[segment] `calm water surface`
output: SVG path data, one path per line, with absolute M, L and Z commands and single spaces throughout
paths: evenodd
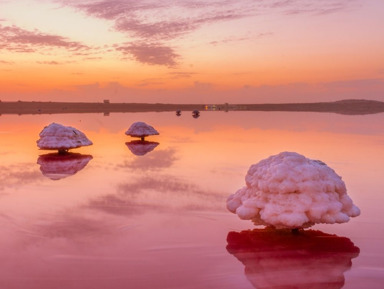
M 384 222 L 382 207 L 384 203 L 384 114 L 357 116 L 315 113 L 253 112 L 203 112 L 198 119 L 192 118 L 190 112 L 184 112 L 179 118 L 173 113 L 141 113 L 101 115 L 95 114 L 44 115 L 34 116 L 0 115 L 0 220 L 1 224 L 0 247 L 0 288 L 94 288 L 288 288 L 381 288 L 384 281 Z M 334 225 L 316 225 L 306 235 L 295 238 L 289 235 L 279 235 L 253 226 L 251 222 L 240 220 L 225 209 L 226 198 L 245 184 L 244 177 L 250 165 L 281 151 L 295 151 L 313 159 L 320 159 L 334 169 L 345 181 L 349 195 L 363 213 L 346 224 Z M 40 131 L 51 121 L 73 126 L 84 132 L 94 142 L 93 146 L 78 149 L 64 159 L 58 159 L 48 151 L 37 150 L 36 142 Z M 147 121 L 160 132 L 159 136 L 148 137 L 149 144 L 131 143 L 132 139 L 124 134 L 133 121 Z

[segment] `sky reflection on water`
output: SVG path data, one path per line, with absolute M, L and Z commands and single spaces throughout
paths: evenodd
M 246 172 L 251 164 L 282 151 L 296 151 L 310 158 L 322 160 L 344 178 L 350 196 L 362 211 L 362 215 L 343 225 L 316 225 L 313 229 L 325 234 L 335 234 L 352 242 L 361 253 L 352 260 L 351 269 L 344 272 L 345 284 L 335 288 L 380 288 L 384 279 L 384 222 L 381 217 L 381 208 L 384 201 L 383 187 L 384 135 L 384 115 L 352 116 L 309 113 L 203 112 L 197 120 L 183 113 L 179 118 L 173 113 L 143 113 L 100 115 L 92 114 L 21 116 L 0 116 L 0 155 L 2 159 L 0 181 L 0 220 L 2 227 L 0 238 L 0 287 L 6 288 L 149 288 L 264 288 L 249 280 L 248 270 L 226 250 L 228 233 L 254 229 L 252 223 L 239 220 L 225 209 L 226 198 L 242 186 Z M 95 145 L 74 150 L 72 155 L 85 157 L 86 162 L 77 163 L 78 167 L 69 165 L 63 161 L 56 165 L 42 161 L 49 152 L 37 150 L 36 141 L 43 127 L 53 121 L 76 127 L 85 133 Z M 160 143 L 153 150 L 138 156 L 129 151 L 126 143 L 134 140 L 123 133 L 135 121 L 146 121 L 161 133 L 146 140 Z M 66 176 L 55 181 L 44 175 L 42 167 L 49 165 L 49 174 L 56 173 Z M 70 167 L 68 172 L 59 171 Z M 263 278 L 263 271 L 257 270 Z

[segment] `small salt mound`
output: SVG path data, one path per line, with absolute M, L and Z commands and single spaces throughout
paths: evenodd
M 159 135 L 159 132 L 151 126 L 147 124 L 144 122 L 134 122 L 130 127 L 125 133 L 127 135 L 129 135 L 133 137 L 143 137 L 151 135 Z
M 295 152 L 283 152 L 261 161 L 251 166 L 245 178 L 246 185 L 228 198 L 227 203 L 228 210 L 237 214 L 241 219 L 251 220 L 257 225 L 272 226 L 276 228 L 296 228 L 309 227 L 317 223 L 341 223 L 348 222 L 350 218 L 360 215 L 360 209 L 355 206 L 346 191 L 346 187 L 340 176 L 333 170 L 321 161 L 311 160 Z
M 62 150 L 66 151 L 66 150 L 79 147 L 84 146 L 92 145 L 92 142 L 86 137 L 84 133 L 72 127 L 68 126 L 64 126 L 56 123 L 52 123 L 45 127 L 39 134 L 40 138 L 37 142 L 37 146 L 41 149 L 50 150 Z

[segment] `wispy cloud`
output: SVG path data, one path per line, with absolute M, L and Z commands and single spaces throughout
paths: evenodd
M 188 72 L 176 71 L 172 71 L 168 73 L 167 72 L 167 77 L 155 78 L 149 78 L 141 80 L 137 85 L 139 87 L 162 85 L 166 83 L 170 80 L 187 79 L 189 79 L 196 75 L 198 75 L 198 73 Z
M 173 68 L 182 57 L 175 50 L 174 46 L 169 45 L 174 41 L 182 38 L 208 25 L 217 24 L 272 13 L 287 15 L 307 14 L 318 15 L 330 14 L 350 7 L 357 0 L 326 0 L 322 1 L 308 0 L 272 0 L 268 1 L 258 0 L 246 0 L 242 1 L 234 0 L 214 0 L 210 1 L 192 0 L 183 0 L 177 1 L 165 0 L 161 1 L 153 0 L 101 0 L 97 1 L 85 0 L 56 0 L 66 5 L 72 7 L 89 16 L 110 21 L 111 25 L 116 31 L 126 34 L 134 44 L 121 46 L 118 50 L 124 54 L 130 54 L 136 61 L 150 65 L 163 65 Z M 210 44 L 216 45 L 261 38 L 272 34 L 272 32 L 259 34 L 255 31 L 253 37 L 242 33 L 235 36 L 222 39 L 218 36 L 212 35 Z
M 91 49 L 90 47 L 83 44 L 79 42 L 71 41 L 64 37 L 58 35 L 46 34 L 36 30 L 30 31 L 20 28 L 16 26 L 6 26 L 0 25 L 0 50 L 6 50 L 14 52 L 21 52 L 28 53 L 37 52 L 43 49 L 60 48 L 64 49 L 71 52 L 87 51 Z
M 116 48 L 117 50 L 122 52 L 123 54 L 130 55 L 136 60 L 142 63 L 153 65 L 162 65 L 170 67 L 174 67 L 177 63 L 176 61 L 179 56 L 171 47 L 165 46 L 161 44 L 155 43 L 142 43 L 130 43 Z
M 0 59 L 0 64 L 9 65 L 11 65 L 15 63 L 11 61 L 1 60 Z
M 74 7 L 90 16 L 110 20 L 115 30 L 127 34 L 130 38 L 135 37 L 134 43 L 148 43 L 146 44 L 138 44 L 126 46 L 119 49 L 123 53 L 132 55 L 136 61 L 151 65 L 164 65 L 170 67 L 175 66 L 180 57 L 168 43 L 173 40 L 180 38 L 206 25 L 221 22 L 229 21 L 239 19 L 250 16 L 248 6 L 253 5 L 251 1 L 245 1 L 242 5 L 238 5 L 238 1 L 231 0 L 221 1 L 212 1 L 208 2 L 187 0 L 181 1 L 158 1 L 150 0 L 146 1 L 128 0 L 102 0 L 97 2 L 86 1 L 60 0 L 65 4 Z M 157 56 L 153 53 L 159 53 Z
M 136 19 L 132 19 L 128 17 L 116 19 L 116 28 L 118 31 L 127 32 L 133 33 L 134 36 L 144 39 L 149 39 L 151 38 L 167 40 L 171 39 L 176 38 L 190 31 L 195 29 L 194 24 L 192 23 L 177 20 L 173 21 L 162 21 L 151 23 L 145 23 L 141 21 Z
M 74 63 L 74 61 L 69 61 L 61 62 L 52 60 L 50 61 L 37 61 L 36 63 L 44 65 L 63 65 L 71 63 Z
M 255 41 L 261 39 L 262 39 L 273 36 L 273 33 L 271 32 L 266 32 L 262 33 L 258 33 L 258 34 L 241 37 L 229 37 L 224 39 L 211 41 L 208 43 L 214 46 L 226 45 L 232 43 L 237 43 L 247 41 L 251 41 L 249 40 Z
M 319 15 L 323 15 L 330 14 L 349 9 L 355 4 L 356 0 L 333 0 L 315 1 L 293 0 L 280 0 L 276 1 L 272 1 L 270 4 L 270 8 L 277 9 L 281 9 L 284 14 L 291 15 L 304 14 Z
M 171 79 L 176 79 L 189 78 L 194 77 L 192 76 L 199 74 L 197 73 L 191 72 L 176 71 L 168 73 L 168 76 L 169 74 Z
M 116 20 L 115 27 L 118 31 L 131 33 L 136 37 L 144 39 L 171 40 L 182 36 L 196 30 L 206 24 L 224 21 L 229 21 L 245 17 L 245 14 L 241 14 L 235 11 L 226 11 L 224 12 L 218 12 L 195 16 L 196 17 L 180 18 L 170 19 L 164 20 L 160 20 L 149 22 L 146 20 L 141 20 L 130 17 L 121 17 Z
M 77 0 L 73 1 L 63 0 L 63 2 L 68 5 L 73 6 L 80 10 L 85 11 L 89 15 L 96 17 L 110 20 L 114 20 L 120 16 L 135 15 L 135 13 L 140 12 L 147 10 L 159 9 L 165 6 L 163 1 L 148 1 L 126 0 L 104 0 L 96 2 L 94 1 L 79 1 Z

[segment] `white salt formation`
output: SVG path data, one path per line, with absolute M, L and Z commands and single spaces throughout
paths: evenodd
M 251 166 L 245 178 L 246 185 L 228 198 L 227 203 L 228 210 L 237 214 L 241 219 L 251 220 L 257 225 L 271 226 L 277 228 L 298 228 L 309 227 L 317 223 L 341 223 L 348 222 L 350 218 L 360 215 L 360 209 L 355 206 L 346 191 L 346 187 L 340 176 L 332 169 L 321 161 L 311 160 L 297 153 L 291 152 L 284 152 L 261 161 Z
M 64 126 L 56 123 L 52 123 L 45 127 L 39 134 L 40 138 L 37 142 L 37 146 L 41 149 L 48 150 L 57 150 L 60 152 L 65 152 L 71 149 L 80 147 L 85 146 L 92 145 L 92 142 L 86 137 L 84 133 L 72 127 L 68 126 Z
M 144 141 L 144 137 L 152 135 L 159 135 L 159 132 L 151 126 L 147 124 L 144 122 L 134 122 L 130 127 L 125 133 L 127 135 L 129 135 L 133 137 L 140 137 L 142 141 L 143 139 Z

